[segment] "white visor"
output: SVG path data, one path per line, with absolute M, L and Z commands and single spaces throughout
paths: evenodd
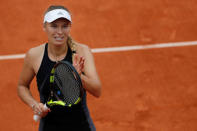
M 71 22 L 73 22 L 71 20 L 71 16 L 69 12 L 63 9 L 56 9 L 51 11 L 50 11 L 46 13 L 44 17 L 44 22 L 43 20 L 44 24 L 46 22 L 50 23 L 60 18 L 65 18 Z

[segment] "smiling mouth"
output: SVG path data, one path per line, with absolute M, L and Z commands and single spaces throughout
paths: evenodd
M 63 37 L 53 37 L 56 39 L 54 40 L 61 41 L 65 38 Z

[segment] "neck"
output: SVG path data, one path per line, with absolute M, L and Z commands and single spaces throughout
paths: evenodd
M 68 48 L 67 44 L 61 45 L 62 46 L 57 46 L 52 44 L 48 44 L 48 54 L 51 59 L 55 61 L 59 61 L 64 59 L 67 53 Z

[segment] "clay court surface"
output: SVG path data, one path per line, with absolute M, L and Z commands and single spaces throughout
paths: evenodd
M 102 82 L 102 96 L 98 99 L 88 95 L 88 105 L 95 124 L 98 131 L 197 131 L 197 54 L 197 45 L 189 45 L 181 47 L 157 48 L 123 51 L 94 53 L 96 65 Z M 149 45 L 161 43 L 171 43 L 193 41 L 197 40 L 197 0 L 79 0 L 0 0 L 0 56 L 18 54 L 24 54 L 28 49 L 46 42 L 47 40 L 46 36 L 42 29 L 43 13 L 48 6 L 52 4 L 62 4 L 68 7 L 72 13 L 73 19 L 71 34 L 76 41 L 87 44 L 91 49 L 100 48 L 130 46 Z M 30 108 L 20 101 L 17 95 L 17 83 L 23 62 L 23 58 L 18 59 L 10 59 L 0 60 L 0 67 L 1 71 L 0 80 L 1 81 L 0 94 L 1 101 L 0 108 L 0 131 L 36 131 L 39 125 L 32 120 L 33 113 Z M 37 100 L 38 98 L 37 87 L 34 79 L 31 89 Z

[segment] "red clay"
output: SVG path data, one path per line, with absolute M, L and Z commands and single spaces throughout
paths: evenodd
M 88 103 L 90 111 L 98 131 L 196 131 L 197 109 L 197 83 L 196 85 L 197 71 L 196 54 L 197 50 L 197 46 L 134 51 L 110 53 L 102 53 L 94 54 L 97 67 L 103 86 L 103 93 L 101 98 L 97 99 L 92 96 L 88 95 Z M 62 4 L 66 6 L 71 10 L 73 17 L 72 35 L 74 39 L 86 44 L 93 48 L 99 48 L 117 46 L 151 44 L 165 42 L 190 41 L 196 40 L 197 29 L 196 26 L 196 14 L 197 8 L 195 0 L 164 0 L 160 1 L 156 0 L 146 0 L 136 1 L 127 0 L 121 1 L 107 0 L 80 0 L 82 1 L 68 0 L 64 1 L 60 0 L 53 1 L 41 0 L 34 0 L 30 1 L 22 0 L 19 1 L 15 0 L 9 1 L 1 0 L 0 5 L 1 18 L 0 25 L 1 30 L 0 35 L 0 55 L 24 53 L 30 48 L 46 42 L 46 37 L 42 29 L 42 17 L 43 13 L 48 6 L 52 4 Z M 23 59 L 17 60 L 6 60 L 0 61 L 1 75 L 0 77 L 1 81 L 0 95 L 1 100 L 0 109 L 0 130 L 5 131 L 36 131 L 39 123 L 35 123 L 32 118 L 33 114 L 30 108 L 24 105 L 19 99 L 16 92 L 18 78 L 23 64 Z M 31 87 L 32 91 L 38 100 L 37 87 L 34 79 Z

